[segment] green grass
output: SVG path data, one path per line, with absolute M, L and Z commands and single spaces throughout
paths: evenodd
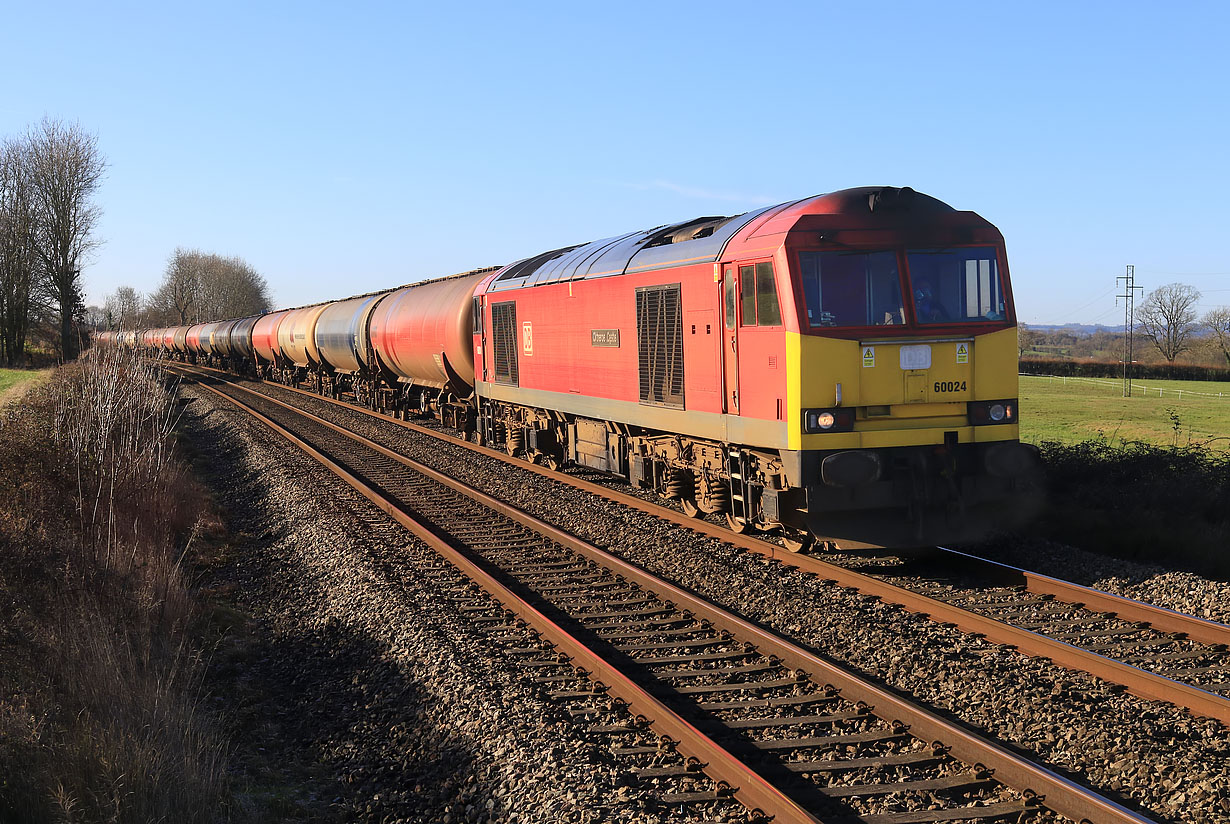
M 1035 444 L 1047 440 L 1071 443 L 1101 438 L 1112 444 L 1137 441 L 1166 446 L 1206 442 L 1211 449 L 1230 451 L 1230 383 L 1216 382 L 1150 380 L 1134 382 L 1133 398 L 1123 398 L 1121 381 L 1103 379 L 1020 376 L 1021 440 Z
M 32 381 L 41 381 L 50 375 L 50 369 L 35 370 L 7 369 L 0 368 L 0 405 L 29 388 L 26 384 Z

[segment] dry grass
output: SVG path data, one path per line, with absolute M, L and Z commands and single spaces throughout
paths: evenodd
M 0 658 L 6 664 L 0 671 L 0 820 L 7 822 L 205 822 L 229 819 L 225 741 L 201 710 L 202 653 L 193 640 L 199 611 L 182 566 L 200 520 L 199 493 L 175 456 L 172 434 L 176 406 L 155 369 L 118 350 L 95 350 L 26 395 L 23 405 L 0 409 Z

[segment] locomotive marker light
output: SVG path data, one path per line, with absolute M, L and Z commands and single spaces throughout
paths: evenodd
M 818 409 L 808 410 L 805 416 L 805 432 L 810 434 L 828 432 L 848 432 L 853 430 L 855 416 L 853 410 L 849 408 L 836 408 L 832 409 Z

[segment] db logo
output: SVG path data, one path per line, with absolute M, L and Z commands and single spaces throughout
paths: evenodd
M 523 339 L 523 353 L 526 355 L 533 355 L 533 338 L 531 321 L 522 323 Z

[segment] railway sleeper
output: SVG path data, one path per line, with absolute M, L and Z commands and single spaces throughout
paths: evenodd
M 903 753 L 895 753 L 877 756 L 841 759 L 792 761 L 783 761 L 783 766 L 792 772 L 805 774 L 822 773 L 826 774 L 857 771 L 868 769 L 882 769 L 888 767 L 909 767 L 914 768 L 935 766 L 951 760 L 943 749 L 933 750 L 929 749 Z
M 954 775 L 938 778 L 886 783 L 852 785 L 848 786 L 817 786 L 816 791 L 829 798 L 864 798 L 910 792 L 956 791 L 965 792 L 986 789 L 995 785 L 989 774 L 985 771 L 959 773 Z M 1017 811 L 1022 808 L 1020 801 L 1015 803 Z M 981 808 L 974 808 L 972 812 L 981 813 Z

